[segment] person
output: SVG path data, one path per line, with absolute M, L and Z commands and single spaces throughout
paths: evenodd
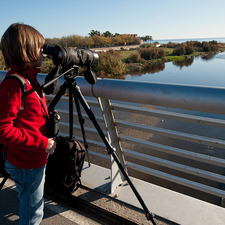
M 53 154 L 56 144 L 53 138 L 47 138 L 47 130 L 48 112 L 44 93 L 40 85 L 37 80 L 37 74 L 42 63 L 43 58 L 42 47 L 45 41 L 44 37 L 34 28 L 28 25 L 21 23 L 14 23 L 6 30 L 1 39 L 1 44 L 3 56 L 6 64 L 10 69 L 6 75 L 6 77 L 10 74 L 17 74 L 24 78 L 27 85 L 27 93 L 23 101 L 24 107 L 21 109 L 22 99 L 22 92 L 20 82 L 14 79 L 6 79 L 0 84 L 0 142 L 7 146 L 5 168 L 15 182 L 16 187 L 18 191 L 19 205 L 19 224 L 24 225 L 40 224 L 43 218 L 44 203 L 43 199 L 45 176 L 45 170 L 48 154 Z

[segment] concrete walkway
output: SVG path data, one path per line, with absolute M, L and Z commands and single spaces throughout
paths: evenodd
M 96 225 L 101 224 L 112 225 L 127 224 L 131 225 L 140 224 L 148 225 L 153 224 L 147 220 L 136 198 L 128 185 L 124 184 L 117 188 L 113 195 L 107 194 L 107 190 L 110 183 L 108 179 L 110 171 L 101 167 L 94 165 L 87 169 L 86 162 L 84 168 L 82 175 L 82 182 L 85 187 L 80 188 L 68 199 L 73 199 L 73 206 L 65 204 L 58 200 L 54 201 L 52 197 L 45 199 L 45 214 L 42 225 L 47 225 L 51 224 L 58 225 L 78 225 Z M 172 225 L 176 224 L 189 225 L 225 225 L 225 209 L 221 207 L 163 188 L 146 182 L 131 178 L 134 184 L 143 198 L 150 211 L 156 215 L 155 220 L 158 225 Z M 3 189 L 0 192 L 0 225 L 18 224 L 18 201 L 14 183 L 9 179 Z M 83 202 L 85 207 L 82 207 L 76 202 Z M 124 218 L 125 222 L 121 222 L 119 218 Z M 111 214 L 116 216 L 111 218 Z
M 214 205 L 206 202 L 162 187 L 137 179 L 130 177 L 133 183 L 139 192 L 146 204 L 150 211 L 162 218 L 167 219 L 167 222 L 164 224 L 171 224 L 194 225 L 225 225 L 225 208 Z M 106 186 L 108 181 L 107 178 L 110 174 L 110 170 L 100 167 L 96 165 L 93 165 L 89 168 L 83 170 L 82 176 L 82 180 L 83 184 L 84 184 L 92 189 L 104 189 Z M 117 200 L 129 204 L 138 208 L 142 208 L 128 185 L 124 183 L 124 185 L 119 186 L 113 194 Z M 143 224 L 146 224 L 144 218 L 142 218 Z M 135 220 L 134 213 L 130 213 L 134 218 Z M 168 221 L 172 221 L 175 223 L 169 223 Z M 85 165 L 84 168 L 88 168 Z
M 151 224 L 151 222 L 146 220 L 145 215 L 139 210 L 134 209 L 130 206 L 125 206 L 124 204 L 112 201 L 112 199 L 107 198 L 100 194 L 94 193 L 96 192 L 91 192 L 84 188 L 80 188 L 77 192 L 75 192 L 77 196 L 81 196 L 82 199 L 89 199 L 90 203 L 94 200 L 98 199 L 98 204 L 95 204 L 95 207 L 102 207 L 102 205 L 108 207 L 108 210 L 116 213 L 118 209 L 122 213 L 129 218 L 127 223 L 124 223 L 114 218 L 110 219 L 110 218 L 100 214 L 97 211 L 93 213 L 93 206 L 91 210 L 86 211 L 77 209 L 70 206 L 61 202 L 45 198 L 45 204 L 44 217 L 42 223 L 42 225 L 83 225 L 98 225 L 102 224 L 107 225 L 128 224 L 126 225 L 145 224 Z M 17 225 L 19 221 L 18 210 L 18 204 L 19 204 L 15 187 L 14 182 L 8 179 L 4 187 L 0 192 L 0 225 Z M 175 223 L 168 223 L 160 219 L 161 220 L 155 219 L 158 225 L 162 225 L 173 224 Z M 0 181 L 2 180 L 0 177 Z
M 42 225 L 53 225 L 51 224 L 58 225 L 86 225 L 88 224 L 93 225 L 97 225 L 101 224 L 101 220 L 97 221 L 96 218 L 92 218 L 91 216 L 84 213 L 78 210 L 74 210 L 70 207 L 62 203 L 57 203 L 49 199 L 45 198 L 45 204 L 44 217 Z M 18 224 L 19 219 L 18 212 L 18 206 L 19 202 L 18 201 L 17 194 L 14 183 L 10 180 L 8 180 L 5 186 L 0 192 L 0 225 L 14 225 Z

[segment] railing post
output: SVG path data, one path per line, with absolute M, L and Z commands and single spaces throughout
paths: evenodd
M 112 146 L 116 148 L 116 154 L 118 157 L 125 170 L 127 171 L 125 164 L 124 154 L 120 143 L 118 134 L 114 117 L 112 110 L 112 107 L 109 99 L 102 99 L 98 98 L 99 103 L 103 116 L 108 135 L 108 139 Z M 118 185 L 120 185 L 125 179 L 118 167 L 116 162 L 114 161 L 112 157 L 111 158 L 111 193 L 113 193 Z

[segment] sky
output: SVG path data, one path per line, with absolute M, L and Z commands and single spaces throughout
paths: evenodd
M 87 36 L 91 30 L 97 30 L 101 32 L 109 31 L 113 34 L 117 33 L 124 34 L 136 34 L 139 36 L 144 36 L 148 35 L 152 36 L 153 40 L 170 39 L 208 38 L 221 37 L 225 37 L 225 0 L 143 0 L 74 0 L 0 0 L 1 11 L 0 28 L 0 38 L 6 29 L 13 23 L 17 22 L 30 25 L 37 29 L 45 38 L 60 38 L 64 36 L 74 35 Z

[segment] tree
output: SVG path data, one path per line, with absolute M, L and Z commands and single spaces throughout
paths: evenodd
M 72 38 L 72 44 L 68 47 L 83 47 L 83 38 L 82 37 L 77 35 L 73 35 Z
M 116 46 L 123 45 L 124 44 L 122 38 L 122 36 L 120 35 L 116 35 L 118 36 L 112 37 L 112 44 Z
M 95 35 L 100 36 L 101 35 L 99 31 L 95 30 L 91 30 L 91 33 L 90 31 L 89 36 L 91 36 L 91 37 Z
M 153 39 L 152 36 L 148 35 L 147 35 L 140 38 L 144 41 L 148 41 L 149 39 L 150 42 L 154 40 Z
M 103 33 L 102 36 L 107 37 L 112 37 L 113 35 L 111 32 L 107 31 Z
M 92 37 L 85 37 L 83 40 L 83 46 L 87 47 L 88 48 L 92 48 L 90 47 L 94 46 L 94 41 Z
M 150 42 L 154 40 L 153 39 L 152 36 L 148 35 L 149 36 L 146 36 Z
M 93 35 L 95 36 L 92 36 L 92 38 L 94 42 L 94 46 L 97 47 L 101 47 L 105 46 L 105 40 L 106 38 L 102 36 L 97 35 Z

